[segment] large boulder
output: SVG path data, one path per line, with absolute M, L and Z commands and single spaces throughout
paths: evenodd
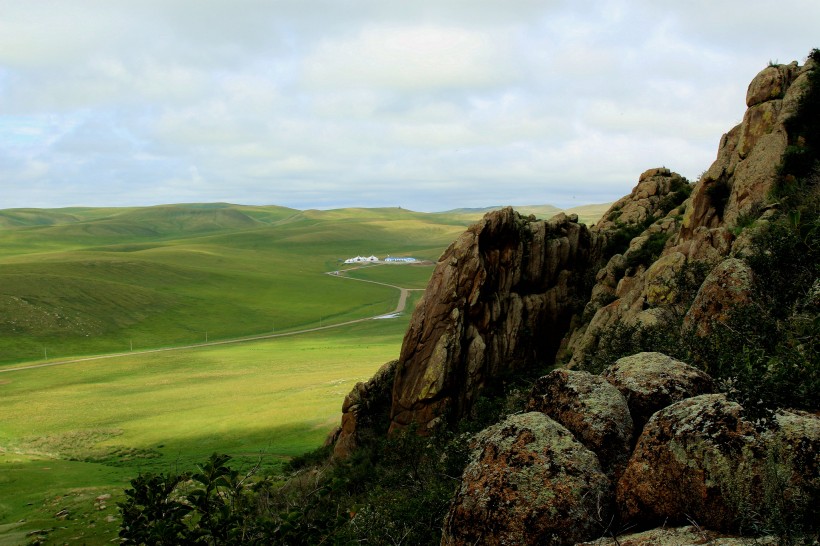
M 444 524 L 442 545 L 507 545 L 567 545 L 594 538 L 603 532 L 609 519 L 611 496 L 609 481 L 603 473 L 595 454 L 586 448 L 564 427 L 540 412 L 530 412 L 513 416 L 479 433 L 459 487 Z
M 617 498 L 621 517 L 628 523 L 647 526 L 692 521 L 705 528 L 728 532 L 738 530 L 742 523 L 765 517 L 789 517 L 802 510 L 809 509 L 805 516 L 809 521 L 816 516 L 820 480 L 817 473 L 820 454 L 820 418 L 812 415 L 782 412 L 766 427 L 745 419 L 743 407 L 720 394 L 698 396 L 678 402 L 656 413 L 645 427 L 627 467 L 617 486 Z
M 686 333 L 692 333 L 700 337 L 707 336 L 711 331 L 712 326 L 715 321 L 722 322 L 728 318 L 732 310 L 750 302 L 753 286 L 753 272 L 745 261 L 735 258 L 727 258 L 712 270 L 702 284 L 693 302 L 684 318 L 682 330 Z
M 618 484 L 617 497 L 621 515 L 626 521 L 643 525 L 655 525 L 668 521 L 672 523 L 685 523 L 688 518 L 706 528 L 724 530 L 733 529 L 737 511 L 721 490 L 721 481 L 727 479 L 745 453 L 756 445 L 758 436 L 753 425 L 742 418 L 742 408 L 736 403 L 728 401 L 723 394 L 701 396 L 681 401 L 657 412 L 645 427 L 627 467 Z
M 636 433 L 640 433 L 644 425 L 655 412 L 677 401 L 713 391 L 713 380 L 705 372 L 658 352 L 644 352 L 619 359 L 603 372 L 603 377 L 618 389 L 626 398 L 635 427 Z
M 403 342 L 394 384 L 391 429 L 398 429 L 415 422 L 423 432 L 445 414 L 453 424 L 469 412 L 480 391 L 503 375 L 552 362 L 578 303 L 588 297 L 583 284 L 583 273 L 597 258 L 597 246 L 586 226 L 577 223 L 577 216 L 560 214 L 547 222 L 523 217 L 509 208 L 487 214 L 479 223 L 472 226 L 447 249 L 436 266 L 423 299 L 414 313 Z
M 565 427 L 585 446 L 598 456 L 603 469 L 611 477 L 617 479 L 631 454 L 633 425 L 626 400 L 618 390 L 603 378 L 583 371 L 562 370 L 554 371 L 536 381 L 527 405 L 527 411 L 541 411 Z

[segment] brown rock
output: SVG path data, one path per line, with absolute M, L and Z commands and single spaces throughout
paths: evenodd
M 671 358 L 661 353 L 645 352 L 620 359 L 604 371 L 603 377 L 617 388 L 626 397 L 637 435 L 641 431 L 644 425 L 655 412 L 677 401 L 713 391 L 713 381 L 706 373 L 689 365 Z
M 736 403 L 727 401 L 723 394 L 698 396 L 674 404 L 656 413 L 646 425 L 627 467 L 618 484 L 617 497 L 622 519 L 638 524 L 685 523 L 688 518 L 707 528 L 727 531 L 735 527 L 736 509 L 722 493 L 720 482 L 733 473 L 746 450 L 753 448 L 759 439 L 754 427 L 742 418 L 742 408 Z
M 706 528 L 729 532 L 737 530 L 741 518 L 754 518 L 768 511 L 777 510 L 771 503 L 781 503 L 780 509 L 816 508 L 820 493 L 818 466 L 820 459 L 820 417 L 804 413 L 780 412 L 771 426 L 762 430 L 745 419 L 741 406 L 726 399 L 724 394 L 698 396 L 678 402 L 656 413 L 646 426 L 617 488 L 617 498 L 623 520 L 641 525 L 657 523 L 694 521 Z
M 665 255 L 656 260 L 646 271 L 645 284 L 646 301 L 653 306 L 674 302 L 677 297 L 677 287 L 675 283 L 677 275 L 686 262 L 686 258 L 682 253 L 674 252 Z
M 555 370 L 546 376 L 539 378 L 534 385 L 526 410 L 544 413 L 565 427 L 585 446 L 597 455 L 605 473 L 611 477 L 619 476 L 629 457 L 632 445 L 633 424 L 626 401 L 619 391 L 603 378 L 583 371 Z
M 746 103 L 747 107 L 752 107 L 764 102 L 776 99 L 782 98 L 786 90 L 798 69 L 796 62 L 789 65 L 780 65 L 770 66 L 762 70 L 750 83 L 747 90 Z
M 728 258 L 722 262 L 711 271 L 701 286 L 683 321 L 683 331 L 687 333 L 691 332 L 698 336 L 703 337 L 709 334 L 714 321 L 725 321 L 732 310 L 750 301 L 753 282 L 753 273 L 750 267 L 742 260 L 735 258 Z
M 608 522 L 610 497 L 609 482 L 601 470 L 596 455 L 579 443 L 568 430 L 539 411 L 512 416 L 480 433 L 445 522 L 441 545 L 500 545 L 504 544 L 537 545 L 563 545 L 593 538 L 605 529 L 598 521 Z
M 508 208 L 487 215 L 454 242 L 442 256 L 432 276 L 424 299 L 415 311 L 403 343 L 393 390 L 392 429 L 400 428 L 416 421 L 422 431 L 439 416 L 446 414 L 453 423 L 469 412 L 475 399 L 486 383 L 506 373 L 552 362 L 569 325 L 578 299 L 587 299 L 581 292 L 582 272 L 593 263 L 598 252 L 595 240 L 585 226 L 562 214 L 548 221 L 537 221 L 525 218 Z
M 720 546 L 746 546 L 750 544 L 750 539 L 723 535 L 723 534 L 693 526 L 674 528 L 659 528 L 614 538 L 600 539 L 593 541 L 576 544 L 575 546 L 693 546 L 697 545 Z M 775 546 L 779 544 L 775 537 L 758 537 L 753 540 L 752 544 L 759 546 Z
M 345 459 L 355 448 L 363 435 L 375 435 L 386 431 L 391 400 L 392 387 L 397 361 L 394 360 L 384 364 L 366 383 L 358 382 L 343 401 L 341 426 L 338 432 L 334 431 L 328 439 L 334 443 L 333 457 Z

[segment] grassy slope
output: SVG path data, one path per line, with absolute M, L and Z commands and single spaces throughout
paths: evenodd
M 357 381 L 367 380 L 383 362 L 396 358 L 410 312 L 397 319 L 372 321 L 336 330 L 266 341 L 128 357 L 0 374 L 0 530 L 0 543 L 20 544 L 21 535 L 36 529 L 53 529 L 48 539 L 55 544 L 78 537 L 74 542 L 106 543 L 117 531 L 115 503 L 130 479 L 140 471 L 167 471 L 187 469 L 216 450 L 236 456 L 238 465 L 247 467 L 260 458 L 266 467 L 274 470 L 283 460 L 318 446 L 338 419 L 342 399 Z M 105 494 L 113 495 L 102 511 L 94 499 Z M 64 508 L 70 512 L 68 521 L 53 516 Z
M 348 320 L 390 311 L 396 305 L 397 293 L 386 287 L 349 283 L 341 290 L 338 280 L 321 274 L 339 267 L 338 260 L 357 254 L 403 253 L 434 260 L 465 224 L 441 215 L 428 215 L 395 209 L 319 211 L 300 212 L 276 207 L 243 207 L 217 204 L 156 207 L 73 213 L 69 222 L 64 211 L 50 215 L 51 224 L 42 219 L 49 211 L 34 216 L 29 225 L 0 229 L 0 364 L 77 355 L 194 343 L 204 340 L 206 332 L 210 340 L 293 329 Z
M 399 253 L 434 259 L 464 226 L 448 218 L 394 210 L 298 211 L 216 205 L 133 209 L 50 211 L 15 213 L 16 225 L 0 229 L 0 349 L 6 362 L 38 359 L 42 343 L 48 343 L 49 357 L 125 350 L 131 341 L 135 348 L 201 341 L 206 328 L 211 339 L 272 330 L 280 331 L 381 313 L 394 309 L 399 293 L 387 287 L 341 280 L 322 273 L 339 267 L 339 259 L 362 253 Z M 188 468 L 214 451 L 228 452 L 247 465 L 259 457 L 267 467 L 276 468 L 283 460 L 318 446 L 338 419 L 341 401 L 356 381 L 365 380 L 385 361 L 396 357 L 413 303 L 420 295 L 415 292 L 407 312 L 398 319 L 371 321 L 335 330 L 261 342 L 132 356 L 1 374 L 0 384 L 0 544 L 28 543 L 27 532 L 46 528 L 49 542 L 105 543 L 117 532 L 115 500 L 138 471 Z M 363 272 L 360 277 L 415 288 L 425 285 L 432 267 L 391 266 L 380 273 Z M 100 503 L 94 499 L 108 493 L 115 497 Z M 69 519 L 54 517 L 65 508 Z

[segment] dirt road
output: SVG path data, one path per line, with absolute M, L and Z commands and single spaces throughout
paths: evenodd
M 381 285 L 400 290 L 400 297 L 396 308 L 391 312 L 344 322 L 280 333 L 263 334 L 230 339 L 170 347 L 123 352 L 70 359 L 6 368 L 0 367 L 0 373 L 5 373 L 47 367 L 129 356 L 135 356 L 147 354 L 182 350 L 239 343 L 292 336 L 343 327 L 376 319 L 391 318 L 403 312 L 405 308 L 408 297 L 410 291 L 424 291 L 424 289 L 408 289 L 385 283 L 348 277 L 334 272 L 326 273 L 336 278 Z

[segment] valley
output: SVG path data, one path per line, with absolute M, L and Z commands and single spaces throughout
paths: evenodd
M 357 382 L 367 380 L 384 362 L 396 358 L 410 317 L 432 272 L 432 265 L 345 266 L 341 260 L 351 254 L 411 255 L 431 262 L 481 212 L 428 214 L 396 209 L 355 209 L 319 211 L 213 204 L 124 209 L 0 210 L 0 452 L 0 544 L 26 543 L 28 534 L 41 529 L 54 542 L 106 542 L 119 526 L 116 503 L 137 473 L 188 469 L 214 452 L 227 453 L 244 469 L 260 463 L 264 472 L 277 472 L 288 459 L 320 446 L 330 429 L 338 423 L 342 399 Z

